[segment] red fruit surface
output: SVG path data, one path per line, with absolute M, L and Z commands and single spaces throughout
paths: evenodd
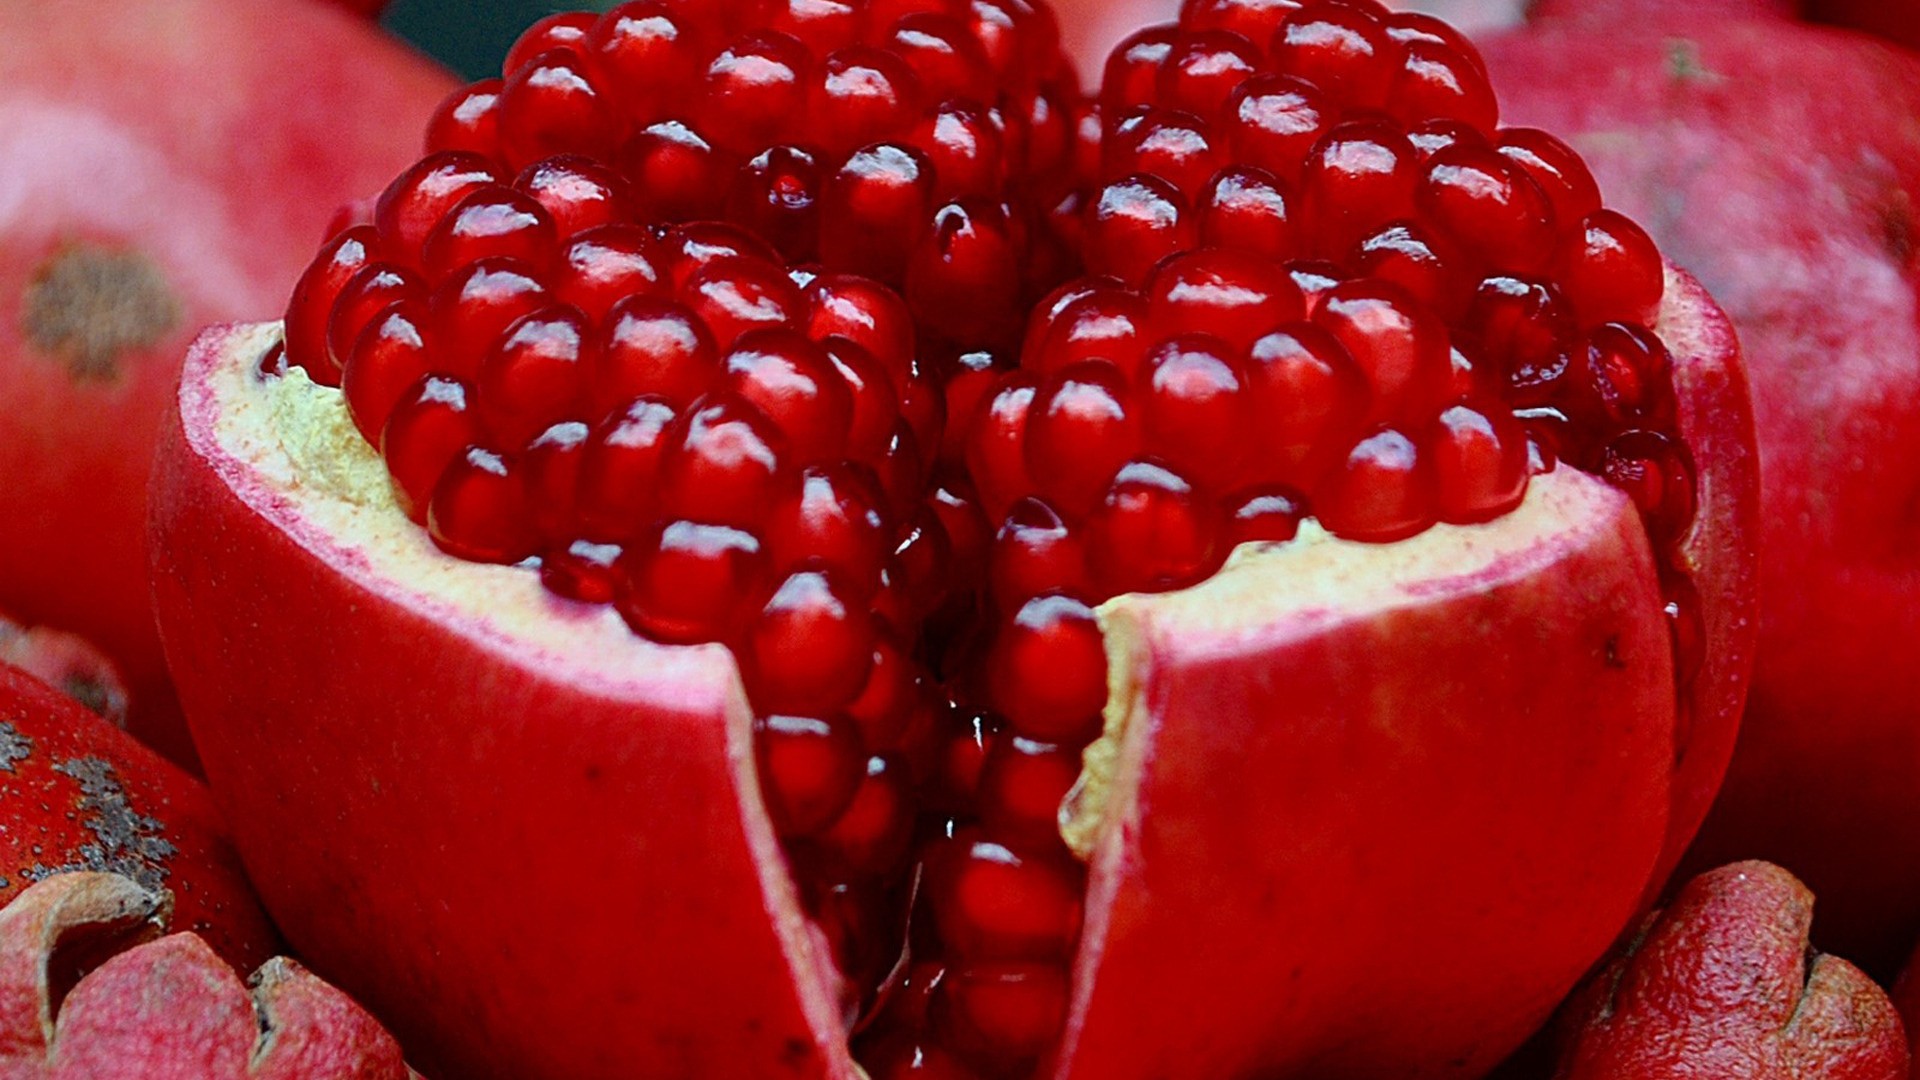
M 242 844 L 298 941 L 458 1075 L 907 1075 L 1136 1078 L 1180 1074 L 1467 1075 L 1499 1058 L 1604 948 L 1689 838 L 1725 764 L 1751 655 L 1751 435 L 1732 333 L 1709 298 L 1601 199 L 1574 153 L 1541 132 L 1503 132 L 1473 46 L 1438 22 L 1348 3 L 1190 11 L 1187 25 L 1140 34 L 1117 54 L 1071 154 L 1094 186 L 1059 201 L 1046 228 L 1081 241 L 1086 271 L 1009 326 L 1029 178 L 1001 150 L 1048 133 L 1043 10 L 773 5 L 776 34 L 641 4 L 542 20 L 513 51 L 505 82 L 464 89 L 436 118 L 430 154 L 389 186 L 368 225 L 323 246 L 276 328 L 216 329 L 192 355 L 153 520 L 159 609 L 211 776 L 249 830 Z M 955 113 L 850 153 L 822 189 L 812 170 L 908 85 L 1033 108 L 1031 121 Z M 699 223 L 721 181 L 780 195 L 779 210 Z M 557 873 L 621 899 L 619 923 L 571 912 Z M 324 834 L 285 821 L 268 797 L 337 808 Z M 264 697 L 312 721 L 265 733 Z M 314 847 L 339 903 L 315 904 Z M 525 947 L 472 948 L 483 925 Z M 1020 350 L 966 347 L 960 325 Z M 999 185 L 1004 206 L 954 194 Z
M 1744 15 L 1723 5 L 1591 3 L 1541 4 L 1533 26 L 1485 43 L 1486 57 L 1511 119 L 1557 130 L 1583 153 L 1613 203 L 1644 225 L 1667 254 L 1700 275 L 1738 325 L 1752 373 L 1766 515 L 1761 547 L 1763 612 L 1752 694 L 1739 753 L 1693 865 L 1764 855 L 1802 875 L 1823 900 L 1822 943 L 1890 974 L 1920 932 L 1920 833 L 1905 825 L 1920 815 L 1920 671 L 1920 565 L 1906 540 L 1914 495 L 1920 488 L 1920 318 L 1920 268 L 1914 207 L 1920 204 L 1920 59 L 1854 34 L 1796 25 L 1755 3 Z
M 0 154 L 13 163 L 0 216 L 0 296 L 9 315 L 0 324 L 0 583 L 0 603 L 25 621 L 59 626 L 95 641 L 123 668 L 135 705 L 134 730 L 178 758 L 192 755 L 172 703 L 150 614 L 142 544 L 145 491 L 154 445 L 188 341 L 208 322 L 274 313 L 336 209 L 383 184 L 418 148 L 417 124 L 449 86 L 446 76 L 383 35 L 307 0 L 265 5 L 218 0 L 118 3 L 78 0 L 54 5 L 10 4 L 0 10 Z
M 35 882 L 69 871 L 101 871 L 123 875 L 150 889 L 166 888 L 173 894 L 179 925 L 200 934 L 229 962 L 250 966 L 267 958 L 278 941 L 241 869 L 225 824 L 202 785 L 104 721 L 16 669 L 0 666 L 0 901 L 12 899 Z
M 1875 33 L 1910 49 L 1920 48 L 1920 5 L 1910 0 L 1809 0 L 1806 6 L 1809 17 L 1815 20 Z
M 1733 864 L 1701 875 L 1686 884 L 1665 909 L 1651 916 L 1623 952 L 1573 997 L 1561 1019 L 1561 1052 L 1554 1080 L 1611 1080 L 1622 1077 L 1659 1077 L 1669 1080 L 1739 1076 L 1767 1080 L 1904 1080 L 1911 1068 L 1901 1017 L 1880 987 L 1848 961 L 1814 950 L 1809 944 L 1815 905 L 1811 890 L 1780 867 L 1758 861 Z
M 172 894 L 118 874 L 79 871 L 58 874 L 32 886 L 0 910 L 0 1074 L 22 1080 L 95 1080 L 107 1077 L 140 1077 L 144 1080 L 406 1080 L 411 1076 L 392 1037 L 352 1000 L 283 956 L 268 960 L 245 981 L 194 932 L 164 933 L 175 917 Z

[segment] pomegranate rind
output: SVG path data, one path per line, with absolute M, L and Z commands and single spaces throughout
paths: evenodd
M 81 872 L 55 876 L 32 887 L 0 913 L 0 1075 L 17 1080 L 77 1080 L 113 1076 L 166 1080 L 402 1080 L 409 1075 L 397 1044 L 365 1010 L 288 959 L 276 958 L 255 973 L 252 990 L 195 934 L 161 935 L 172 912 L 170 893 L 150 890 L 121 875 Z
M 1606 1080 L 1627 1075 L 1689 1080 L 1739 1076 L 1765 1080 L 1818 1077 L 1840 1080 L 1906 1080 L 1910 1056 L 1900 1016 L 1884 991 L 1849 961 L 1811 950 L 1814 894 L 1788 871 L 1764 862 L 1743 862 L 1708 872 L 1684 885 L 1667 909 L 1650 918 L 1632 943 L 1568 1003 L 1556 1080 Z
M 1400 1077 L 1480 1075 L 1535 1029 L 1665 879 L 1724 771 L 1741 708 L 1753 637 L 1751 537 L 1756 507 L 1751 425 L 1733 331 L 1696 282 L 1672 270 L 1660 330 L 1675 352 L 1683 429 L 1701 464 L 1701 515 L 1676 561 L 1697 577 L 1712 655 L 1687 705 L 1696 721 L 1678 721 L 1669 635 L 1646 533 L 1623 495 L 1570 468 L 1536 477 L 1520 510 L 1487 526 L 1437 529 L 1390 547 L 1342 543 L 1323 534 L 1249 559 L 1246 548 L 1213 580 L 1180 594 L 1120 597 L 1101 608 L 1114 674 L 1106 735 L 1093 749 L 1065 834 L 1091 861 L 1088 909 L 1068 1030 L 1052 1074 L 1063 1079 L 1282 1074 Z
M 615 1075 L 852 1077 L 830 964 L 798 904 L 754 776 L 750 709 L 731 658 L 721 646 L 660 647 L 633 635 L 611 610 L 558 600 L 525 570 L 450 560 L 365 480 L 381 466 L 352 432 L 339 395 L 306 388 L 303 400 L 333 411 L 309 428 L 275 412 L 304 391 L 256 375 L 278 325 L 212 328 L 189 353 L 181 390 L 181 419 L 164 442 L 152 500 L 156 606 L 163 637 L 211 784 L 234 816 L 239 849 L 289 938 L 328 976 L 386 1016 L 430 1071 L 475 1078 Z

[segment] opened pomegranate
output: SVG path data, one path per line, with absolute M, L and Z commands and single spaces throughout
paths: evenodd
M 1729 307 L 1752 365 L 1766 500 L 1764 604 L 1752 699 L 1738 754 L 1694 865 L 1762 855 L 1800 874 L 1822 899 L 1821 942 L 1878 974 L 1892 974 L 1920 929 L 1920 835 L 1905 825 L 1920 813 L 1919 568 L 1909 541 L 1920 462 L 1911 450 L 1920 434 L 1920 283 L 1914 207 L 1920 206 L 1920 59 L 1857 35 L 1795 23 L 1761 3 L 1633 3 L 1626 0 L 1567 0 L 1540 4 L 1532 26 L 1486 43 L 1488 62 L 1512 117 L 1560 130 L 1587 155 L 1608 191 Z
M 388 178 L 418 151 L 417 116 L 447 91 L 447 77 L 406 49 L 310 0 L 263 4 L 223 0 L 75 0 L 0 5 L 0 156 L 9 163 L 0 210 L 0 553 L 0 605 L 23 620 L 81 634 L 104 649 L 122 669 L 132 695 L 131 729 L 175 758 L 191 758 L 154 630 L 142 543 L 151 455 L 177 383 L 180 357 L 196 332 L 210 322 L 274 313 L 335 208 Z
M 521 150 L 436 149 L 323 248 L 289 302 L 286 325 L 214 328 L 188 358 L 178 433 L 157 476 L 153 547 L 160 618 L 204 758 L 278 918 L 322 969 L 379 1006 L 436 1064 L 460 1076 L 785 1075 L 1137 1077 L 1306 1071 L 1434 1077 L 1482 1071 L 1529 1032 L 1613 938 L 1692 832 L 1724 766 L 1744 689 L 1751 610 L 1752 444 L 1731 331 L 1707 296 L 1601 197 L 1576 155 L 1544 132 L 1502 129 L 1473 48 L 1443 24 L 1345 2 L 1216 5 L 1130 40 L 1109 63 L 1080 177 L 1004 180 L 1015 195 L 1084 188 L 1084 207 L 1023 250 L 1070 239 L 1087 274 L 1055 289 L 1018 328 L 1017 366 L 952 350 L 947 325 L 854 269 L 898 239 L 818 218 L 814 234 L 662 203 L 655 144 L 612 104 L 513 112 L 525 95 L 690 64 L 694 76 L 626 95 L 764 139 L 795 139 L 769 160 L 826 154 L 850 104 L 828 92 L 854 58 L 933 86 L 968 41 L 1013 65 L 985 70 L 1015 88 L 1033 78 L 1001 36 L 1050 18 L 1022 6 L 795 5 L 762 12 L 784 31 L 675 44 L 691 18 L 648 3 L 536 25 L 496 97 L 471 90 L 439 113 Z M 1001 309 L 947 288 L 942 318 L 995 327 Z M 594 42 L 652 41 L 644 68 Z
M 98 1080 L 109 1077 L 139 1077 L 143 1080 L 406 1080 L 411 1076 L 392 1037 L 354 1001 L 282 956 L 267 961 L 245 982 L 194 932 L 164 933 L 174 914 L 172 894 L 119 874 L 77 871 L 56 875 L 31 886 L 0 911 L 0 1073 L 18 1080 Z
M 1764 1080 L 1904 1080 L 1910 1073 L 1910 1056 L 1899 1014 L 1881 988 L 1849 961 L 1816 951 L 1809 945 L 1815 907 L 1813 893 L 1784 869 L 1760 861 L 1717 868 L 1688 882 L 1665 909 L 1650 917 L 1620 955 L 1573 997 L 1560 1021 L 1561 1053 L 1555 1080 L 1614 1080 L 1625 1077 L 1715 1080 L 1736 1076 Z

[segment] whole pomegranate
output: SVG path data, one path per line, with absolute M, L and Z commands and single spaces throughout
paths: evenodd
M 1920 58 L 1853 34 L 1796 24 L 1766 4 L 1557 0 L 1540 4 L 1529 27 L 1482 43 L 1511 118 L 1560 130 L 1587 157 L 1612 199 L 1646 225 L 1670 256 L 1699 274 L 1735 319 L 1753 374 L 1765 514 L 1760 644 L 1748 714 L 1727 787 L 1701 842 L 1697 864 L 1762 855 L 1800 874 L 1823 900 L 1822 941 L 1876 971 L 1892 971 L 1920 929 L 1920 832 L 1906 826 L 1920 815 L 1920 564 L 1906 540 L 1920 469 L 1920 251 L 1915 215 L 1920 196 Z
M 172 701 L 152 620 L 142 544 L 146 484 L 153 451 L 188 341 L 206 323 L 274 312 L 330 215 L 418 153 L 417 118 L 447 91 L 447 77 L 401 46 L 312 0 L 266 4 L 229 0 L 72 0 L 56 4 L 0 3 L 0 155 L 9 163 L 0 210 L 0 443 L 0 604 L 28 623 L 50 624 L 92 639 L 120 664 L 132 691 L 134 730 L 179 759 L 192 757 Z
M 128 722 L 129 699 L 125 681 L 115 663 L 90 642 L 76 634 L 44 626 L 25 626 L 0 613 L 0 664 L 19 669 L 72 698 L 122 729 Z
M 203 936 L 228 961 L 251 966 L 267 958 L 278 941 L 242 872 L 227 829 L 203 786 L 96 716 L 17 669 L 0 665 L 0 903 L 11 899 L 37 881 L 71 870 L 108 871 L 129 877 L 149 888 L 171 890 L 181 924 Z
M 276 324 L 213 328 L 191 352 L 152 500 L 157 611 L 198 743 L 274 912 L 321 970 L 376 1004 L 433 1063 L 454 1076 L 1060 1077 L 1475 1075 L 1513 1047 L 1608 946 L 1693 833 L 1729 754 L 1749 663 L 1756 495 L 1750 424 L 1732 330 L 1704 292 L 1603 199 L 1577 154 L 1543 131 L 1502 127 L 1475 50 L 1444 23 L 1342 0 L 1296 5 L 1217 0 L 1121 45 L 1096 102 L 1058 102 L 1052 16 L 1019 0 L 676 6 L 639 2 L 537 24 L 493 79 L 454 94 L 431 121 L 430 152 L 322 247 Z M 1073 267 L 1024 318 L 1020 296 Z
M 1809 944 L 1815 896 L 1783 869 L 1763 862 L 1745 862 L 1707 872 L 1687 883 L 1663 910 L 1650 917 L 1621 954 L 1574 996 L 1561 1020 L 1561 1054 L 1554 1080 L 1614 1080 L 1625 1077 L 1716 1080 L 1734 1076 L 1763 1080 L 1904 1080 L 1910 1073 L 1910 1055 L 1900 1015 L 1881 988 L 1848 961 L 1813 950 Z
M 98 1080 L 110 1077 L 138 1077 L 142 1080 L 406 1080 L 411 1076 L 392 1037 L 356 1003 L 284 957 L 267 961 L 245 982 L 194 932 L 162 935 L 173 915 L 171 894 L 120 874 L 77 871 L 55 875 L 32 885 L 0 910 L 0 1073 L 16 1080 Z

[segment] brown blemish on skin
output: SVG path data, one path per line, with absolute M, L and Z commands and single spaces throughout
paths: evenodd
M 20 322 L 22 336 L 37 352 L 65 366 L 76 381 L 111 381 L 119 375 L 126 355 L 153 349 L 184 321 L 184 307 L 158 266 L 141 253 L 82 242 L 65 245 L 37 269 L 23 294 Z
M 82 824 L 93 833 L 95 842 L 81 846 L 69 863 L 50 867 L 37 863 L 26 872 L 29 880 L 36 882 L 55 874 L 80 870 L 116 873 L 132 879 L 147 889 L 160 890 L 170 873 L 169 864 L 177 849 L 165 837 L 165 827 L 159 820 L 140 814 L 131 806 L 111 764 L 101 758 L 85 757 L 61 761 L 52 770 L 72 778 L 79 786 L 82 797 L 79 809 L 89 815 Z

